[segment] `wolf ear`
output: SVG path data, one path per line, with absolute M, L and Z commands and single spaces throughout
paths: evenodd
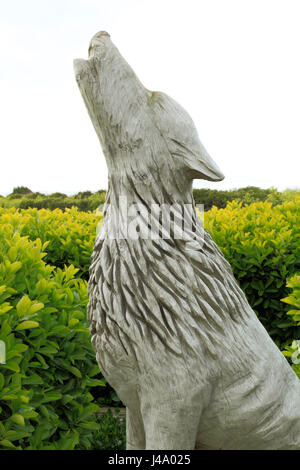
M 150 102 L 155 114 L 157 126 L 160 130 L 166 141 L 170 152 L 179 168 L 183 167 L 190 177 L 196 179 L 203 179 L 211 181 L 220 181 L 224 179 L 224 176 L 218 167 L 212 159 L 200 141 L 193 121 L 187 112 L 173 99 L 164 93 L 160 92 L 152 92 L 151 100 Z
M 209 155 L 204 147 L 198 138 L 197 146 L 193 145 L 191 149 L 187 148 L 184 155 L 185 166 L 193 179 L 202 179 L 210 181 L 221 181 L 225 178 L 221 171 L 213 160 Z

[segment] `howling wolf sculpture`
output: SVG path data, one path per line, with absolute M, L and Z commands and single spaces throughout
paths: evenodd
M 88 316 L 92 342 L 101 371 L 127 408 L 127 449 L 300 449 L 300 382 L 297 377 L 256 316 L 235 279 L 230 266 L 203 226 L 193 207 L 192 184 L 194 177 L 218 182 L 224 177 L 199 140 L 194 124 L 184 109 L 166 94 L 146 90 L 105 32 L 99 32 L 91 40 L 88 60 L 74 59 L 74 68 L 77 82 L 99 139 L 107 162 L 109 182 L 102 229 L 95 243 L 90 270 Z M 151 215 L 151 225 L 147 216 L 153 203 L 156 207 L 175 205 L 169 237 L 162 235 L 165 227 L 158 212 Z M 118 217 L 122 197 L 128 207 L 138 207 L 138 224 L 126 231 L 125 216 Z M 174 236 L 183 218 L 181 209 L 188 206 L 187 218 L 192 222 L 183 237 Z M 141 236 L 149 226 L 156 225 L 158 236 Z

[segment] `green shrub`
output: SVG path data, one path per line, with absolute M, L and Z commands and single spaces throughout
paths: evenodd
M 82 199 L 90 197 L 93 193 L 90 191 L 83 191 L 85 192 L 80 192 L 75 195 L 75 199 Z
M 24 197 L 20 195 L 18 201 L 15 196 L 12 196 L 14 201 L 16 202 L 15 207 L 18 207 L 22 209 L 36 208 L 39 209 L 47 209 L 54 210 L 58 208 L 64 210 L 69 208 L 76 207 L 78 210 L 87 212 L 96 210 L 99 206 L 105 202 L 105 195 L 96 194 L 88 197 L 88 196 L 81 198 L 76 196 L 72 197 L 63 197 L 63 195 L 59 193 L 54 193 L 53 195 L 40 197 L 41 196 L 35 196 L 35 193 L 34 193 Z M 9 207 L 4 201 L 0 201 L 2 207 Z M 10 204 L 11 207 L 14 204 Z
M 62 268 L 66 265 L 72 264 L 79 269 L 79 274 L 82 278 L 87 279 L 90 262 L 90 258 L 96 236 L 96 228 L 102 216 L 92 213 L 79 212 L 76 208 L 68 209 L 64 211 L 57 209 L 52 211 L 43 209 L 42 210 L 32 209 L 25 210 L 5 209 L 0 208 L 0 228 L 8 223 L 12 225 L 17 232 L 24 236 L 28 236 L 33 241 L 39 238 L 43 244 L 48 242 L 47 249 L 46 261 L 54 266 Z
M 63 193 L 57 192 L 51 194 L 50 193 L 49 198 L 67 198 L 67 195 Z
M 106 414 L 99 418 L 99 427 L 98 431 L 94 434 L 94 450 L 125 450 L 126 446 L 126 423 L 125 419 L 119 417 L 118 410 L 116 414 L 113 415 L 111 409 L 109 409 Z
M 6 344 L 6 363 L 0 365 L 0 446 L 5 449 L 89 449 L 95 446 L 94 437 L 99 428 L 99 418 L 95 413 L 99 407 L 92 394 L 93 387 L 103 386 L 103 382 L 97 378 L 99 371 L 90 342 L 90 337 L 86 322 L 86 308 L 87 300 L 86 282 L 74 277 L 77 271 L 73 266 L 60 270 L 43 262 L 45 245 L 38 239 L 34 242 L 20 236 L 11 224 L 1 226 L 0 235 L 0 340 Z
M 294 321 L 297 322 L 297 325 L 300 325 L 300 274 L 296 274 L 288 280 L 287 285 L 288 288 L 292 288 L 293 292 L 289 294 L 286 298 L 280 299 L 284 302 L 293 307 L 293 309 L 289 310 L 287 313 L 287 315 L 291 316 Z
M 26 194 L 32 193 L 32 192 L 29 188 L 22 186 L 18 186 L 20 187 L 15 187 L 12 194 L 16 195 L 19 194 L 23 195 Z
M 294 289 L 287 297 L 282 299 L 282 301 L 293 307 L 292 309 L 287 312 L 287 314 L 300 327 L 300 275 L 295 275 L 291 277 L 287 283 L 287 287 Z M 284 355 L 290 359 L 292 363 L 292 367 L 300 379 L 300 343 L 299 339 L 293 341 L 291 345 L 286 347 L 284 351 L 282 351 Z
M 6 198 L 11 201 L 13 200 L 17 201 L 15 200 L 21 200 L 24 196 L 21 194 L 17 193 L 13 193 L 9 195 Z
M 59 197 L 47 196 L 46 197 L 33 199 L 29 197 L 23 197 L 18 206 L 22 209 L 32 208 L 43 209 L 43 208 L 47 209 L 54 210 L 58 208 L 62 209 L 71 208 L 73 204 L 68 198 Z
M 39 194 L 37 193 L 30 193 L 32 194 L 27 194 L 26 197 L 20 196 L 25 200 L 33 200 L 38 198 L 39 196 Z
M 220 208 L 225 208 L 228 202 L 236 201 L 241 202 L 243 206 L 247 204 L 258 202 L 263 202 L 267 201 L 273 203 L 273 206 L 289 201 L 293 201 L 300 197 L 300 190 L 286 190 L 280 193 L 276 188 L 263 189 L 253 186 L 229 190 L 194 189 L 193 192 L 194 199 L 196 204 L 204 204 L 204 210 L 206 211 L 210 210 L 213 206 Z
M 225 208 L 228 202 L 233 202 L 231 201 L 236 200 L 244 204 L 249 204 L 254 202 L 265 201 L 272 192 L 277 191 L 272 189 L 263 189 L 252 186 L 243 188 L 230 190 L 222 190 L 200 189 L 194 189 L 193 192 L 194 199 L 196 204 L 204 204 L 204 211 L 210 210 L 214 206 L 221 208 Z
M 7 195 L 7 197 L 0 198 L 0 207 L 3 208 L 17 208 L 23 200 L 23 198 L 19 199 L 10 199 Z
M 231 265 L 234 273 L 247 297 L 249 302 L 272 337 L 279 347 L 283 347 L 300 333 L 300 329 L 291 319 L 286 317 L 287 307 L 283 306 L 281 299 L 287 295 L 286 279 L 300 270 L 300 197 L 295 200 L 274 207 L 268 202 L 261 202 L 242 207 L 242 203 L 233 202 L 228 204 L 226 209 L 218 209 L 214 207 L 205 214 L 205 225 Z
M 299 189 L 293 190 L 287 189 L 282 192 L 278 192 L 276 189 L 272 188 L 271 187 L 271 191 L 266 200 L 274 205 L 282 204 L 282 203 L 290 201 L 294 201 L 298 199 L 300 195 L 300 191 Z

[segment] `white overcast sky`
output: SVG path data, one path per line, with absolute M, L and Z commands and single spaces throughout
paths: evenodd
M 85 190 L 107 189 L 107 172 L 103 155 L 74 78 L 72 61 L 77 57 L 87 58 L 88 43 L 93 34 L 101 30 L 108 31 L 113 41 L 147 88 L 167 93 L 184 106 L 194 120 L 200 139 L 225 176 L 225 180 L 216 184 L 197 180 L 193 186 L 226 189 L 254 185 L 266 188 L 272 186 L 282 189 L 299 187 L 300 163 L 300 0 L 4 0 L 0 0 L 0 154 L 1 158 L 0 195 L 10 194 L 15 186 L 27 186 L 33 190 L 48 193 L 58 191 L 70 194 Z

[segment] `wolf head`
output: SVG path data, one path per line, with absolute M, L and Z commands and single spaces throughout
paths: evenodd
M 126 174 L 135 179 L 147 179 L 148 175 L 158 173 L 167 180 L 174 179 L 186 184 L 196 178 L 219 182 L 224 176 L 209 155 L 200 141 L 194 123 L 186 111 L 170 97 L 160 92 L 152 92 L 145 88 L 112 42 L 108 33 L 104 32 L 99 32 L 91 38 L 88 60 L 74 59 L 74 69 L 77 82 L 102 147 L 106 160 L 110 176 Z

